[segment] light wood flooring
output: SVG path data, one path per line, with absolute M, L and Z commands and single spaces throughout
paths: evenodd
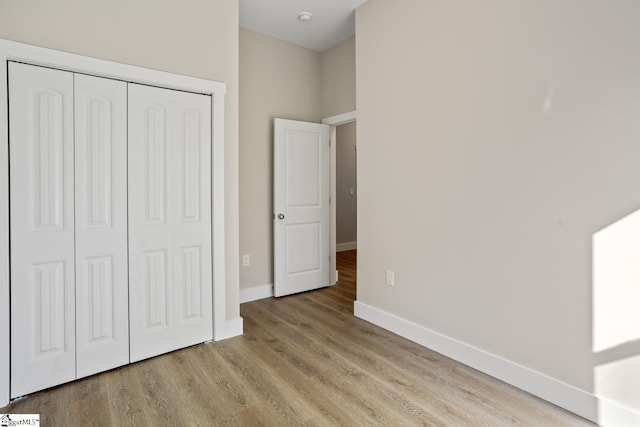
M 592 424 L 561 409 L 353 316 L 356 252 L 351 250 L 338 255 L 339 283 L 334 287 L 278 299 L 268 299 L 242 304 L 245 336 L 209 344 L 195 346 L 34 394 L 0 409 L 0 413 L 40 413 L 42 426 L 214 426 L 218 425 L 269 426 L 303 425 L 388 426 L 586 426 Z

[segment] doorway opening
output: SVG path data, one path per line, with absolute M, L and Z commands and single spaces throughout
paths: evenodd
M 357 270 L 356 266 L 357 252 L 357 144 L 356 111 L 353 111 L 321 120 L 323 124 L 331 125 L 331 165 L 332 189 L 331 200 L 335 201 L 332 205 L 331 231 L 335 268 L 335 276 L 331 282 L 340 285 L 342 281 L 342 274 L 346 274 L 344 280 L 353 284 L 354 294 L 357 287 Z
M 276 118 L 274 122 L 274 277 L 273 295 L 280 297 L 333 285 L 338 282 L 339 276 L 336 264 L 338 252 L 357 249 L 357 220 L 356 115 L 355 111 L 324 119 L 321 124 Z
M 336 175 L 335 179 L 336 195 L 336 252 L 340 252 L 357 249 L 357 182 L 356 175 L 357 171 L 356 154 L 356 122 L 351 122 L 336 127 Z
M 336 262 L 339 273 L 338 282 L 332 287 L 327 288 L 327 293 L 340 298 L 345 305 L 345 310 L 349 310 L 353 315 L 353 306 L 357 298 L 357 249 L 343 251 L 336 253 Z

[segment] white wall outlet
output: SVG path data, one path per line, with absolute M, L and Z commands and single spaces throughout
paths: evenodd
M 242 260 L 243 267 L 244 266 L 249 266 L 250 264 L 250 255 L 246 254 L 247 255 L 243 255 Z
M 395 276 L 393 271 L 387 270 L 386 271 L 386 285 L 391 286 L 395 286 Z

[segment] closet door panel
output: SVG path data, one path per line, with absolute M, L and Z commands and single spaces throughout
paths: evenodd
M 210 97 L 170 90 L 129 84 L 129 164 L 130 308 L 131 360 L 135 361 L 197 343 L 212 339 L 212 303 L 210 197 Z
M 73 73 L 22 64 L 9 63 L 10 152 L 11 307 L 11 397 L 16 397 L 75 379 L 74 211 L 73 130 Z
M 84 75 L 75 74 L 75 127 L 76 261 L 77 377 L 83 377 L 129 363 L 128 290 L 127 220 L 127 87 L 125 82 Z
M 176 332 L 175 337 L 177 345 L 181 347 L 212 339 L 212 310 L 211 219 L 211 152 L 210 97 L 174 91 L 174 102 L 176 125 L 173 140 L 176 177 L 172 180 L 174 199 L 171 215 L 175 220 L 173 226 L 174 244 L 176 252 L 174 267 Z
M 172 232 L 167 212 L 168 184 L 170 180 L 168 173 L 168 110 L 163 99 L 157 100 L 153 93 L 158 89 L 143 87 L 131 84 L 129 90 L 129 216 L 130 241 L 129 256 L 131 362 L 136 361 L 172 350 L 172 320 L 169 294 L 171 287 Z

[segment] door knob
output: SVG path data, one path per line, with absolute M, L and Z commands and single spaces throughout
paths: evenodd
M 278 219 L 283 220 L 285 217 L 285 215 L 281 213 L 279 214 L 278 215 Z

